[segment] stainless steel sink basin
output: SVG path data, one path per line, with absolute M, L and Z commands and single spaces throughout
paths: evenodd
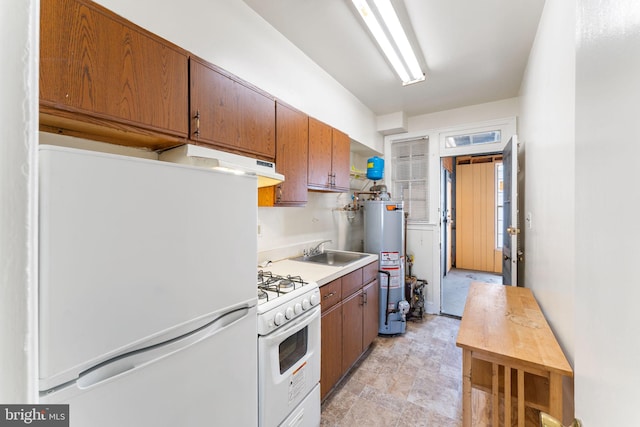
M 308 262 L 336 266 L 345 266 L 368 256 L 368 254 L 338 252 L 326 252 L 311 256 L 303 256 L 292 259 L 298 261 Z

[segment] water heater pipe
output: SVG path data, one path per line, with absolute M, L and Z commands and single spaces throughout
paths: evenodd
M 385 326 L 389 325 L 388 324 L 388 320 L 389 314 L 390 312 L 388 308 L 389 304 L 390 292 L 390 278 L 391 274 L 387 271 L 383 270 L 379 270 L 379 273 L 382 273 L 387 275 L 387 291 L 385 309 Z
M 380 196 L 380 192 L 379 191 L 375 191 L 363 192 L 355 191 L 353 194 L 353 210 L 356 211 L 358 210 L 359 206 L 358 200 L 360 195 L 364 194 L 375 195 L 373 196 L 378 197 Z
M 407 255 L 407 240 L 408 224 L 408 220 L 409 212 L 405 211 L 404 214 L 404 253 L 405 261 L 406 263 Z

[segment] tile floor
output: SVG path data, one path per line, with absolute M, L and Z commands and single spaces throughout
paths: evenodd
M 472 281 L 479 281 L 489 283 L 502 283 L 502 275 L 485 272 L 452 268 L 442 280 L 442 313 L 461 317 L 463 313 L 469 286 Z
M 370 349 L 322 405 L 321 426 L 382 426 L 387 427 L 424 426 L 445 427 L 461 425 L 461 398 L 462 394 L 461 375 L 461 350 L 455 346 L 460 320 L 444 316 L 426 315 L 422 321 L 408 321 L 405 335 L 394 337 L 377 337 Z

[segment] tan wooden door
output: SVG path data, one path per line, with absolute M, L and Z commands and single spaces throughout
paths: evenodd
M 456 268 L 493 272 L 496 270 L 495 253 L 495 164 L 490 161 L 481 163 L 458 163 L 456 170 Z

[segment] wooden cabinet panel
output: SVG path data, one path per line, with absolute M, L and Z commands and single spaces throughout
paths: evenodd
M 375 262 L 371 263 L 363 267 L 363 279 L 361 283 L 366 284 L 377 278 L 379 274 L 379 262 Z
M 374 280 L 363 287 L 363 300 L 364 304 L 363 311 L 363 334 L 362 351 L 366 350 L 376 337 L 378 335 L 379 325 L 379 290 L 378 281 Z
M 91 128 L 103 136 L 119 130 L 125 140 L 132 138 L 125 133 L 139 129 L 141 144 L 149 144 L 150 148 L 163 147 L 161 133 L 169 140 L 184 139 L 188 133 L 188 61 L 187 52 L 129 22 L 95 3 L 83 0 L 42 0 L 40 27 L 40 92 L 41 124 L 46 131 L 60 126 L 62 130 L 68 129 L 70 134 L 84 132 L 83 136 L 90 137 Z M 113 129 L 100 131 L 99 127 L 110 127 Z M 151 141 L 156 134 L 154 146 Z
M 341 291 L 342 285 L 342 280 L 343 279 L 339 278 L 335 280 L 321 287 L 320 286 L 321 307 L 322 311 L 324 311 L 338 303 L 342 301 L 342 295 Z
M 258 193 L 259 206 L 304 206 L 308 200 L 307 193 L 308 136 L 308 115 L 280 103 L 276 101 L 276 155 L 275 160 L 277 172 L 285 175 L 285 181 L 275 186 L 259 188 Z
M 335 191 L 349 191 L 350 156 L 350 140 L 348 135 L 322 122 L 310 117 L 309 122 L 309 145 L 308 186 L 312 190 Z
M 349 178 L 350 170 L 350 140 L 348 135 L 336 129 L 333 129 L 332 138 L 332 164 L 333 182 L 335 189 L 340 190 L 348 191 L 350 186 Z
M 362 269 L 360 268 L 342 277 L 342 295 L 344 299 L 349 296 L 361 288 L 363 283 L 362 278 Z
M 343 348 L 342 365 L 343 372 L 345 372 L 355 363 L 362 353 L 363 333 L 363 292 L 360 290 L 344 300 L 342 304 L 342 344 Z
M 332 127 L 311 117 L 309 119 L 309 152 L 308 157 L 309 161 L 308 168 L 308 186 L 313 187 L 328 188 L 331 184 L 331 178 L 332 172 L 331 168 L 332 144 Z
M 191 58 L 189 63 L 190 81 L 190 91 L 191 139 L 200 142 L 206 142 L 214 144 L 221 144 L 233 148 L 237 148 L 240 137 L 239 130 L 240 126 L 238 113 L 239 103 L 234 82 L 228 77 L 219 73 L 204 62 Z
M 323 399 L 341 377 L 343 373 L 342 366 L 342 334 L 335 331 L 342 331 L 342 305 L 338 304 L 325 311 L 324 306 L 321 321 L 321 377 L 320 381 L 321 393 L 321 399 Z
M 273 98 L 269 98 L 253 89 L 235 82 L 238 94 L 240 121 L 239 119 L 240 131 L 239 147 L 246 152 L 272 159 L 275 158 L 275 102 Z
M 191 127 L 190 138 L 196 142 L 273 160 L 275 156 L 275 100 L 235 80 L 231 75 L 199 58 L 191 57 L 189 62 L 190 76 L 190 105 Z

